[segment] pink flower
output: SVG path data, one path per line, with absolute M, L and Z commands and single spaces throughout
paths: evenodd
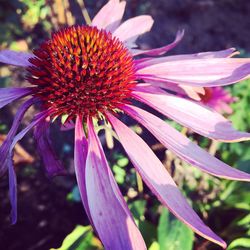
M 230 104 L 236 101 L 237 99 L 231 96 L 231 94 L 226 90 L 219 86 L 211 88 L 204 88 L 204 94 L 199 94 L 201 101 L 202 102 L 206 105 L 212 108 L 221 113 L 230 114 L 233 112 L 233 111 L 229 104 Z
M 138 36 L 150 30 L 153 24 L 152 18 L 144 14 L 121 23 L 126 3 L 118 0 L 110 0 L 94 18 L 91 26 L 74 26 L 61 30 L 54 34 L 50 40 L 43 43 L 33 54 L 4 50 L 0 52 L 0 62 L 23 67 L 29 72 L 27 78 L 33 87 L 25 88 L 6 88 L 0 90 L 0 107 L 25 96 L 31 97 L 22 105 L 17 113 L 7 138 L 0 150 L 0 173 L 9 172 L 10 196 L 12 207 L 12 222 L 16 222 L 16 179 L 11 157 L 14 146 L 31 128 L 35 127 L 35 138 L 48 173 L 52 176 L 64 171 L 61 164 L 54 154 L 48 134 L 50 123 L 59 118 L 70 124 L 75 123 L 75 170 L 83 204 L 91 223 L 97 232 L 106 249 L 146 249 L 144 241 L 135 223 L 110 170 L 101 144 L 95 131 L 94 122 L 109 121 L 134 166 L 144 181 L 161 202 L 178 218 L 203 237 L 216 243 L 225 248 L 227 244 L 207 227 L 189 205 L 160 161 L 142 139 L 118 119 L 122 111 L 136 120 L 146 128 L 165 146 L 185 161 L 206 172 L 216 176 L 233 180 L 250 181 L 250 175 L 233 168 L 215 158 L 156 116 L 131 104 L 132 99 L 142 102 L 181 124 L 206 137 L 225 142 L 249 140 L 250 134 L 236 131 L 228 120 L 219 114 L 201 104 L 173 95 L 183 93 L 183 86 L 192 87 L 211 87 L 232 84 L 248 77 L 250 72 L 250 59 L 231 58 L 235 49 L 228 49 L 223 51 L 165 57 L 163 55 L 179 43 L 184 33 L 179 31 L 174 42 L 161 48 L 146 50 L 135 49 L 135 42 Z M 42 110 L 26 128 L 17 134 L 18 127 L 27 109 L 35 103 L 39 103 Z

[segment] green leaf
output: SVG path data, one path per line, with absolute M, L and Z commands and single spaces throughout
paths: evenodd
M 158 242 L 154 241 L 149 248 L 149 250 L 160 250 L 160 247 Z
M 234 250 L 244 249 L 244 248 L 246 249 L 250 249 L 250 238 L 239 238 L 231 242 L 227 249 L 228 250 L 229 250 L 236 249 Z M 240 247 L 242 248 L 239 248 Z
M 139 200 L 135 201 L 133 203 L 129 204 L 129 207 L 135 219 L 135 220 L 139 221 L 140 220 L 144 220 L 144 215 L 145 211 L 146 201 L 144 200 Z
M 245 225 L 250 227 L 250 214 L 248 214 L 248 215 L 244 217 L 240 220 L 237 222 L 237 225 L 241 226 L 245 226 Z
M 61 247 L 54 249 L 56 248 L 52 248 L 49 250 L 75 250 L 86 249 L 87 246 L 89 246 L 88 250 L 89 248 L 90 250 L 91 245 L 90 243 L 92 239 L 93 235 L 92 236 L 91 226 L 81 226 L 79 225 L 75 227 L 75 228 L 64 240 L 61 246 Z M 85 248 L 83 248 L 84 244 L 86 247 Z
M 164 208 L 160 217 L 159 223 L 157 231 L 158 231 L 158 241 L 160 246 L 160 250 L 177 250 L 175 249 L 182 250 L 192 250 L 193 248 L 194 234 L 191 229 L 190 229 L 184 224 L 175 218 L 172 217 L 167 209 Z
M 117 164 L 121 167 L 124 167 L 128 165 L 129 161 L 127 157 L 123 157 L 123 158 L 117 160 Z
M 122 168 L 119 166 L 115 164 L 113 167 L 113 170 L 115 174 L 115 178 L 117 182 L 117 183 L 122 184 L 124 183 L 126 175 L 126 171 Z
M 157 229 L 154 224 L 146 220 L 144 220 L 139 222 L 139 229 L 144 239 L 147 246 L 151 246 L 153 242 L 157 239 Z

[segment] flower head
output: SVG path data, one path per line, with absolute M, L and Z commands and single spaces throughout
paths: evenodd
M 249 140 L 250 134 L 237 131 L 232 127 L 231 123 L 218 113 L 199 103 L 180 97 L 184 89 L 220 86 L 235 83 L 248 77 L 250 73 L 250 59 L 230 58 L 236 53 L 234 49 L 215 52 L 208 52 L 189 55 L 163 56 L 178 44 L 185 32 L 178 32 L 174 42 L 161 48 L 149 50 L 142 50 L 135 48 L 135 42 L 138 36 L 150 30 L 153 24 L 152 18 L 146 15 L 134 17 L 121 24 L 126 2 L 117 0 L 111 0 L 97 13 L 92 22 L 92 26 L 75 26 L 60 30 L 31 54 L 6 50 L 0 51 L 0 62 L 25 67 L 29 73 L 27 78 L 33 87 L 0 89 L 0 107 L 25 96 L 31 97 L 22 105 L 16 115 L 11 129 L 6 140 L 0 148 L 0 173 L 9 172 L 10 194 L 12 209 L 12 221 L 16 222 L 16 178 L 11 158 L 14 146 L 31 128 L 35 127 L 35 138 L 47 171 L 52 176 L 65 171 L 55 155 L 48 134 L 50 124 L 60 117 L 62 123 L 68 121 L 75 129 L 75 170 L 83 204 L 90 221 L 97 232 L 106 249 L 146 249 L 144 241 L 119 190 L 108 164 L 94 125 L 102 120 L 111 124 L 126 152 L 144 181 L 161 202 L 177 217 L 200 235 L 226 248 L 226 243 L 208 228 L 191 208 L 162 164 L 143 140 L 123 123 L 118 118 L 125 113 L 135 119 L 151 132 L 161 143 L 185 161 L 206 172 L 216 176 L 234 180 L 250 181 L 250 175 L 233 168 L 215 158 L 156 116 L 132 104 L 131 100 L 135 99 L 150 106 L 170 118 L 200 134 L 209 138 L 225 142 Z M 41 103 L 41 111 L 27 127 L 17 134 L 20 121 L 29 107 L 36 103 Z
M 233 112 L 232 109 L 229 104 L 230 104 L 236 101 L 237 99 L 231 96 L 231 94 L 226 90 L 221 87 L 217 86 L 218 87 L 208 88 L 204 88 L 204 93 L 200 94 L 199 95 L 201 99 L 201 102 L 210 107 L 221 113 L 231 114 Z
M 45 108 L 52 108 L 54 116 L 60 116 L 64 114 L 68 116 L 67 120 L 75 119 L 77 115 L 81 115 L 86 122 L 88 117 L 98 117 L 98 114 L 102 114 L 106 111 L 112 111 L 117 108 L 119 104 L 125 103 L 135 85 L 135 67 L 132 55 L 119 39 L 113 37 L 111 33 L 104 30 L 99 30 L 95 27 L 85 26 L 72 26 L 55 33 L 50 40 L 41 44 L 39 49 L 34 50 L 35 57 L 28 60 L 33 65 L 27 68 L 30 73 L 28 80 L 38 88 L 34 95 L 38 96 Z

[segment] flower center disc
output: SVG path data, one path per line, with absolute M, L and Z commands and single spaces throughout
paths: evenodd
M 32 84 L 37 85 L 38 89 L 36 94 L 42 101 L 46 108 L 52 108 L 54 116 L 67 115 L 71 119 L 78 115 L 82 115 L 85 120 L 88 116 L 97 117 L 102 113 L 108 110 L 111 111 L 117 108 L 121 104 L 125 102 L 130 95 L 132 87 L 135 85 L 135 72 L 133 59 L 128 49 L 124 47 L 123 43 L 109 33 L 103 30 L 99 30 L 95 27 L 85 26 L 74 26 L 63 29 L 52 35 L 52 38 L 41 45 L 39 49 L 34 50 L 35 57 L 29 60 L 33 65 L 28 68 L 29 74 L 28 79 Z

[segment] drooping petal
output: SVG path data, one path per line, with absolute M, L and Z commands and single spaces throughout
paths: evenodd
M 173 48 L 177 46 L 182 39 L 184 35 L 184 30 L 182 30 L 177 32 L 175 40 L 171 43 L 165 46 L 158 48 L 149 50 L 145 50 L 133 49 L 131 51 L 133 55 L 133 56 L 144 55 L 153 56 L 157 56 L 162 55 L 173 49 Z M 155 60 L 157 60 L 156 58 Z
M 89 209 L 87 197 L 86 186 L 85 174 L 86 168 L 86 164 L 88 149 L 88 143 L 86 138 L 84 134 L 82 121 L 81 117 L 77 116 L 76 120 L 75 129 L 75 138 L 74 157 L 75 169 L 76 177 L 81 197 L 86 213 L 92 225 L 93 225 L 93 223 Z
M 92 121 L 88 121 L 88 133 L 89 137 L 88 139 L 89 145 L 86 166 L 85 176 L 81 177 L 86 179 L 86 189 L 89 208 L 92 219 L 99 236 L 104 245 L 105 249 L 128 250 L 141 250 L 146 249 L 144 241 L 135 223 L 114 179 L 113 175 L 109 167 L 100 142 L 94 131 Z
M 17 220 L 17 181 L 15 172 L 13 164 L 12 155 L 10 154 L 7 159 L 6 161 L 8 166 L 9 182 L 9 193 L 11 208 L 11 213 L 10 215 L 12 224 L 15 224 Z
M 35 100 L 36 99 L 32 98 L 27 101 L 21 106 L 16 114 L 14 119 L 13 124 L 5 140 L 1 146 L 0 149 L 0 176 L 1 176 L 6 172 L 7 168 L 6 160 L 7 158 L 8 153 L 10 149 L 11 144 L 16 134 L 22 119 L 27 110 L 31 107 L 30 106 L 34 104 Z
M 135 45 L 134 44 L 134 43 L 139 36 L 149 31 L 150 31 L 154 21 L 153 20 L 151 16 L 146 15 L 142 15 L 127 20 L 118 27 L 113 34 L 115 37 L 119 38 L 120 41 L 125 42 L 126 45 L 130 47 Z
M 142 91 L 143 92 L 147 92 L 147 90 L 149 87 L 150 85 L 150 88 L 155 89 L 148 92 L 156 94 L 156 89 L 158 93 L 160 89 L 162 94 L 167 92 L 165 90 L 169 91 L 183 97 L 188 97 L 196 101 L 200 101 L 201 100 L 201 96 L 198 94 L 204 94 L 205 92 L 204 88 L 202 87 L 193 87 L 185 85 L 180 85 L 171 83 L 163 82 L 165 83 L 154 81 L 152 81 L 148 80 L 147 83 L 139 84 L 137 84 L 135 90 L 141 91 L 139 89 L 143 88 Z
M 112 32 L 119 26 L 123 16 L 125 10 L 126 2 L 124 1 L 120 2 L 119 0 L 109 0 L 107 4 L 103 6 L 103 7 L 97 14 L 94 18 L 92 22 L 92 26 L 95 26 L 100 29 L 105 29 L 108 31 Z
M 134 88 L 135 91 L 139 91 L 157 94 L 157 93 L 164 94 L 166 93 L 165 89 L 166 90 L 179 95 L 182 96 L 188 96 L 192 95 L 193 98 L 198 101 L 201 99 L 194 89 L 193 90 L 194 87 L 180 85 L 169 83 L 163 83 L 165 84 L 159 83 L 152 83 L 148 82 L 146 83 L 141 83 L 137 84 Z M 203 93 L 202 89 L 204 88 L 197 87 L 198 93 L 200 92 Z
M 151 93 L 155 94 L 160 93 L 160 94 L 164 94 L 167 92 L 164 90 L 167 90 L 175 93 L 179 95 L 180 96 L 187 96 L 197 101 L 200 101 L 201 99 L 200 95 L 198 94 L 205 94 L 205 89 L 202 87 L 194 87 L 174 84 L 170 83 L 166 83 L 162 84 L 162 83 L 153 82 L 153 83 L 148 82 L 146 83 L 140 83 L 136 85 L 134 89 L 135 91 L 139 91 Z
M 229 49 L 218 51 L 206 52 L 191 54 L 178 55 L 162 57 L 158 58 L 147 58 L 148 60 L 143 61 L 140 59 L 139 59 L 135 61 L 137 65 L 138 68 L 142 68 L 156 64 L 173 61 L 178 61 L 194 59 L 203 59 L 220 58 L 224 58 L 231 57 L 237 54 L 239 54 L 238 53 L 235 48 L 231 48 Z
M 52 145 L 49 134 L 49 129 L 50 123 L 48 119 L 44 120 L 37 124 L 37 125 L 34 131 L 34 137 L 36 141 L 37 145 L 37 149 L 43 161 L 45 167 L 46 173 L 47 173 L 49 177 L 53 177 L 57 175 L 65 174 L 66 172 L 61 161 L 57 157 Z
M 220 141 L 229 142 L 234 142 L 241 141 L 250 140 L 250 134 L 248 133 L 235 130 L 232 126 L 232 123 L 225 118 L 220 114 L 210 108 L 206 107 L 202 104 L 185 99 L 177 96 L 171 95 L 167 93 L 161 94 L 144 93 L 140 87 L 140 91 L 133 91 L 132 93 L 133 97 L 140 101 L 145 103 L 168 117 L 185 126 L 206 137 Z
M 0 53 L 0 62 L 6 64 L 23 67 L 26 67 L 31 66 L 30 61 L 29 63 L 29 58 L 33 57 L 31 53 L 24 52 L 20 52 L 9 50 L 1 50 Z
M 210 87 L 217 86 L 229 85 L 242 80 L 248 77 L 250 73 L 250 60 L 245 58 L 213 58 L 211 59 L 196 59 L 182 60 L 172 61 L 161 63 L 156 64 L 142 68 L 137 71 L 137 75 L 138 79 L 142 79 L 146 80 L 149 79 L 161 82 L 169 82 L 179 84 L 194 86 Z
M 34 88 L 0 88 L 0 108 L 2 108 L 6 105 L 16 100 L 28 95 L 32 93 L 33 89 Z
M 124 105 L 123 110 L 125 111 L 144 126 L 165 146 L 170 150 L 177 154 L 181 158 L 191 164 L 199 168 L 203 171 L 216 176 L 228 179 L 246 181 L 250 181 L 250 174 L 241 171 L 237 169 L 233 168 L 222 162 L 208 153 L 179 132 L 170 126 L 159 118 L 143 110 L 133 106 L 129 105 Z
M 49 111 L 46 110 L 38 114 L 30 124 L 16 135 L 13 140 L 10 146 L 8 154 L 6 158 L 7 165 L 9 172 L 9 185 L 10 191 L 9 196 L 10 194 L 11 212 L 11 218 L 12 224 L 15 224 L 17 220 L 17 196 L 16 179 L 16 175 L 14 169 L 12 157 L 14 148 L 17 142 L 23 138 L 27 132 L 35 126 L 42 120 L 46 118 L 49 114 Z
M 122 144 L 130 159 L 144 181 L 163 204 L 179 219 L 190 227 L 197 233 L 203 237 L 216 243 L 225 248 L 227 244 L 209 229 L 192 209 L 179 190 L 171 177 L 158 158 L 154 154 L 144 141 L 130 129 L 111 114 L 107 114 L 108 118 L 115 130 Z

